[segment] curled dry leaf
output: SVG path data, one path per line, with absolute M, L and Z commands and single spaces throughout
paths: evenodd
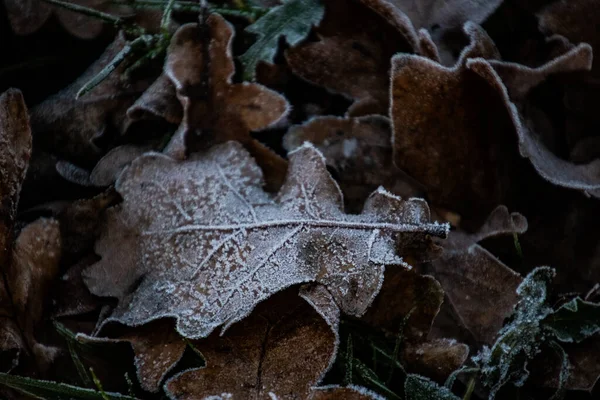
M 104 135 L 122 131 L 125 112 L 147 85 L 146 81 L 126 82 L 121 77 L 124 67 L 123 63 L 91 92 L 79 99 L 75 98 L 77 91 L 93 77 L 99 73 L 123 48 L 127 44 L 122 32 L 115 40 L 95 63 L 90 66 L 83 75 L 65 89 L 47 99 L 32 110 L 31 115 L 32 129 L 39 147 L 83 167 L 92 167 L 102 154 L 102 149 L 98 147 L 97 140 Z
M 513 155 L 514 139 L 510 134 L 512 125 L 501 99 L 487 83 L 469 69 L 469 59 L 476 57 L 497 58 L 498 53 L 494 45 L 484 31 L 472 24 L 465 24 L 465 31 L 471 39 L 470 45 L 464 49 L 457 64 L 451 69 L 423 57 L 406 54 L 397 55 L 392 60 L 391 115 L 393 130 L 393 142 L 394 160 L 397 166 L 425 185 L 431 202 L 457 212 L 464 218 L 481 222 L 493 208 L 502 203 L 509 186 L 507 175 Z
M 425 202 L 418 199 L 402 200 L 382 190 L 372 193 L 360 215 L 343 214 L 342 194 L 326 169 L 323 156 L 311 146 L 305 146 L 290 154 L 290 168 L 284 185 L 275 198 L 262 191 L 262 173 L 242 146 L 230 141 L 180 163 L 160 154 L 146 154 L 136 160 L 120 176 L 115 188 L 124 198 L 124 203 L 108 212 L 105 229 L 95 248 L 103 259 L 86 271 L 86 282 L 94 295 L 118 297 L 119 305 L 105 322 L 116 321 L 128 325 L 137 325 L 167 316 L 177 317 L 177 329 L 184 336 L 194 338 L 205 337 L 222 324 L 226 327 L 248 315 L 256 304 L 288 286 L 304 282 L 318 282 L 328 287 L 342 311 L 354 315 L 362 315 L 378 292 L 382 282 L 385 265 L 404 264 L 398 254 L 410 254 L 412 249 L 427 250 L 431 247 L 430 236 L 446 236 L 448 226 L 429 222 L 429 211 Z
M 41 370 L 46 370 L 56 354 L 57 350 L 38 343 L 35 336 L 42 320 L 45 302 L 51 287 L 58 275 L 61 252 L 61 241 L 59 223 L 53 219 L 42 218 L 28 225 L 21 231 L 14 244 L 11 266 L 6 273 L 7 281 L 18 326 L 27 344 L 27 348 L 32 351 L 37 367 Z
M 459 321 L 470 333 L 471 339 L 479 343 L 491 344 L 504 321 L 512 312 L 517 301 L 516 289 L 522 280 L 519 274 L 513 271 L 477 243 L 485 239 L 500 235 L 510 235 L 516 233 L 524 233 L 527 229 L 527 222 L 523 216 L 517 213 L 510 214 L 505 206 L 499 206 L 490 215 L 484 224 L 474 234 L 461 231 L 451 232 L 445 244 L 444 252 L 441 257 L 430 264 L 425 270 L 439 280 L 446 294 L 449 305 Z
M 205 25 L 187 24 L 181 27 L 172 38 L 165 65 L 165 73 L 175 86 L 178 97 L 183 107 L 183 122 L 177 135 L 181 136 L 188 153 L 230 140 L 236 140 L 244 144 L 260 163 L 271 168 L 265 168 L 268 174 L 274 175 L 274 189 L 280 185 L 285 173 L 286 164 L 284 160 L 252 138 L 249 132 L 263 129 L 281 120 L 289 112 L 289 104 L 281 95 L 261 85 L 250 83 L 233 84 L 231 80 L 235 67 L 232 59 L 231 46 L 233 35 L 233 27 L 218 14 L 212 14 L 207 19 Z
M 18 90 L 11 89 L 0 96 L 0 199 L 2 203 L 0 210 L 0 271 L 1 275 L 0 288 L 0 365 L 4 370 L 14 367 L 18 361 L 20 352 L 24 345 L 19 326 L 14 319 L 15 311 L 7 274 L 9 270 L 12 256 L 13 234 L 13 229 L 21 188 L 26 172 L 31 154 L 31 136 L 26 105 L 21 94 Z M 6 359 L 6 351 L 8 355 L 8 362 Z
M 510 113 L 514 129 L 518 136 L 520 153 L 530 161 L 539 175 L 553 184 L 586 192 L 596 197 L 600 196 L 600 161 L 596 160 L 580 166 L 560 158 L 549 150 L 543 142 L 530 115 L 523 109 L 526 104 L 525 98 L 529 91 L 553 75 L 577 71 L 585 71 L 591 69 L 592 49 L 588 44 L 581 44 L 549 62 L 537 68 L 532 69 L 516 64 L 494 60 L 489 61 L 476 59 L 470 61 L 469 68 L 489 82 L 491 87 L 495 88 L 504 101 L 506 108 Z
M 293 293 L 286 298 L 278 294 L 262 304 L 248 317 L 232 326 L 224 336 L 212 335 L 206 339 L 194 342 L 194 346 L 206 359 L 206 368 L 184 371 L 168 381 L 165 388 L 171 398 L 179 400 L 205 398 L 216 396 L 246 399 L 258 399 L 267 398 L 290 399 L 314 398 L 313 388 L 321 379 L 335 358 L 337 346 L 337 328 L 339 315 L 327 317 L 332 326 L 312 307 Z M 330 294 L 324 290 L 319 294 L 321 301 L 330 303 L 329 309 L 338 310 Z
M 325 16 L 316 31 L 320 41 L 304 43 L 286 50 L 286 58 L 290 67 L 295 74 L 308 81 L 355 100 L 349 112 L 353 116 L 372 114 L 388 115 L 389 101 L 388 95 L 390 59 L 396 52 L 418 52 L 419 41 L 411 23 L 406 16 L 391 4 L 383 0 L 337 0 L 326 2 Z
M 128 126 L 136 121 L 147 119 L 161 119 L 166 121 L 171 124 L 178 124 L 182 121 L 183 115 L 182 105 L 177 99 L 175 86 L 167 75 L 161 74 L 127 111 Z
M 411 181 L 409 177 L 392 163 L 391 129 L 389 119 L 381 116 L 352 117 L 348 118 L 332 117 L 317 117 L 302 125 L 291 128 L 284 138 L 284 147 L 289 151 L 301 146 L 306 141 L 311 142 L 322 152 L 326 159 L 327 165 L 335 170 L 335 176 L 344 194 L 347 208 L 353 212 L 359 212 L 364 202 L 372 191 L 381 186 L 401 197 L 422 197 L 420 192 Z

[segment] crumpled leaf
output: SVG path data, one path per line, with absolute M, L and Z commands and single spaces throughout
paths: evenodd
M 269 12 L 247 27 L 245 31 L 257 35 L 257 40 L 245 53 L 240 56 L 240 60 L 244 66 L 244 79 L 249 80 L 254 80 L 256 67 L 260 61 L 271 63 L 274 61 L 280 38 L 283 37 L 290 46 L 296 45 L 306 37 L 313 26 L 318 24 L 322 20 L 324 13 L 324 8 L 320 0 L 284 0 L 282 4 L 269 10 Z
M 316 29 L 320 41 L 304 43 L 289 49 L 285 53 L 288 64 L 295 74 L 306 80 L 352 99 L 354 103 L 349 110 L 349 114 L 355 116 L 373 114 L 387 115 L 389 106 L 389 81 L 390 57 L 399 52 L 414 52 L 419 50 L 419 40 L 409 19 L 393 5 L 383 0 L 336 0 L 326 2 L 325 17 Z
M 312 119 L 301 125 L 293 127 L 285 134 L 283 144 L 285 149 L 290 151 L 302 145 L 305 141 L 309 141 L 322 152 L 326 159 L 327 165 L 336 172 L 335 177 L 341 188 L 344 195 L 347 208 L 353 212 L 359 212 L 364 202 L 372 191 L 381 186 L 393 193 L 402 197 L 423 197 L 417 186 L 398 168 L 392 162 L 391 129 L 389 119 L 381 116 L 369 116 L 353 118 L 345 118 L 325 116 Z
M 585 301 L 577 297 L 572 300 L 564 304 L 557 310 L 544 319 L 542 323 L 546 329 L 550 330 L 557 339 L 563 342 L 579 342 L 599 332 L 600 332 L 600 305 L 595 303 Z
M 476 342 L 491 344 L 504 321 L 512 312 L 517 300 L 516 290 L 522 280 L 519 274 L 513 271 L 477 243 L 485 239 L 500 235 L 521 234 L 527 230 L 527 222 L 523 216 L 517 213 L 509 213 L 506 207 L 500 205 L 490 215 L 484 224 L 473 234 L 458 230 L 452 232 L 444 243 L 444 251 L 439 259 L 435 260 L 424 269 L 425 273 L 430 273 L 438 279 L 444 289 L 448 303 L 460 322 L 468 331 Z
M 151 149 L 150 148 L 131 145 L 123 145 L 112 149 L 100 159 L 90 174 L 90 180 L 94 185 L 101 186 L 109 186 L 114 183 L 123 169 L 135 159 Z
M 272 189 L 278 188 L 285 173 L 285 161 L 249 135 L 250 131 L 261 130 L 279 121 L 289 112 L 289 105 L 283 97 L 262 85 L 251 83 L 232 84 L 231 79 L 234 73 L 234 64 L 231 56 L 232 26 L 217 14 L 211 14 L 205 22 L 208 29 L 202 28 L 197 24 L 187 24 L 181 27 L 172 38 L 165 65 L 165 73 L 175 85 L 178 97 L 183 107 L 183 122 L 173 140 L 180 140 L 188 153 L 230 140 L 236 140 L 244 144 L 263 166 L 269 166 L 264 170 L 273 177 Z
M 105 51 L 97 61 L 89 67 L 83 75 L 66 88 L 42 102 L 31 111 L 31 123 L 34 136 L 40 148 L 83 167 L 92 167 L 103 153 L 97 142 L 102 136 L 121 132 L 126 111 L 136 98 L 148 85 L 146 81 L 126 82 L 122 80 L 121 75 L 124 67 L 123 63 L 88 95 L 76 100 L 75 96 L 78 90 L 109 63 L 127 43 L 121 32 L 115 40 Z
M 177 330 L 184 336 L 194 338 L 205 337 L 218 326 L 228 326 L 249 314 L 256 304 L 280 290 L 297 283 L 315 281 L 326 285 L 343 311 L 355 315 L 362 315 L 378 292 L 383 278 L 384 265 L 404 264 L 396 254 L 405 254 L 417 246 L 421 252 L 428 249 L 429 235 L 445 237 L 447 226 L 429 222 L 429 212 L 425 203 L 418 199 L 401 200 L 382 190 L 376 192 L 369 198 L 361 215 L 343 214 L 341 192 L 327 172 L 322 156 L 310 145 L 290 153 L 290 167 L 286 181 L 275 199 L 261 190 L 262 175 L 254 162 L 238 143 L 229 142 L 179 163 L 163 155 L 147 154 L 137 159 L 120 176 L 115 188 L 124 198 L 124 203 L 108 212 L 104 231 L 95 248 L 103 260 L 86 271 L 86 282 L 94 295 L 118 297 L 119 305 L 107 320 L 136 325 L 167 316 L 177 317 Z
M 205 368 L 185 371 L 170 379 L 165 386 L 167 392 L 172 399 L 194 399 L 227 394 L 233 398 L 258 399 L 267 397 L 286 398 L 308 398 L 314 385 L 319 382 L 335 358 L 337 346 L 337 329 L 339 314 L 331 295 L 324 291 L 336 315 L 326 317 L 330 321 L 334 319 L 332 326 L 318 312 L 292 292 L 290 296 L 277 296 L 262 304 L 247 318 L 237 323 L 223 336 L 213 335 L 204 340 L 194 341 L 193 345 L 202 354 L 206 361 Z
M 408 400 L 427 400 L 431 399 L 448 400 L 459 400 L 459 398 L 448 389 L 424 377 L 414 374 L 410 374 L 406 376 L 405 387 L 405 392 Z
M 541 338 L 543 333 L 541 323 L 552 310 L 547 305 L 547 287 L 555 274 L 554 270 L 548 267 L 538 267 L 527 275 L 517 290 L 519 300 L 512 321 L 500 330 L 496 341 L 491 349 L 486 347 L 472 360 L 481 368 L 481 381 L 490 389 L 489 398 L 493 400 L 499 389 L 508 382 L 512 382 L 515 386 L 523 386 L 529 375 L 527 365 L 532 358 L 539 353 L 542 342 Z

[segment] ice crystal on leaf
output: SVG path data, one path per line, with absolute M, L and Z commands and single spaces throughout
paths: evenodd
M 343 312 L 358 316 L 363 314 L 381 288 L 385 265 L 406 265 L 400 256 L 417 248 L 421 251 L 431 245 L 430 236 L 446 236 L 448 226 L 429 222 L 429 209 L 422 199 L 402 200 L 381 189 L 372 193 L 360 215 L 344 214 L 342 193 L 327 171 L 322 155 L 311 145 L 305 145 L 290 154 L 290 166 L 285 183 L 275 198 L 262 190 L 262 172 L 240 144 L 229 142 L 179 162 L 160 154 L 147 154 L 137 159 L 121 175 L 115 187 L 125 200 L 119 207 L 111 210 L 96 249 L 103 259 L 85 272 L 87 286 L 96 295 L 118 297 L 119 304 L 107 321 L 117 321 L 127 325 L 139 325 L 152 320 L 170 316 L 177 318 L 177 329 L 184 336 L 194 338 L 206 337 L 218 326 L 226 327 L 246 317 L 258 303 L 286 287 L 304 282 L 317 282 L 326 286 Z

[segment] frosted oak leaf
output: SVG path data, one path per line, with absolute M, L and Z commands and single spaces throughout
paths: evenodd
M 305 145 L 290 153 L 290 166 L 284 184 L 276 197 L 264 192 L 262 172 L 240 143 L 228 142 L 179 162 L 161 154 L 148 153 L 135 160 L 119 177 L 115 186 L 125 201 L 109 211 L 96 251 L 103 259 L 84 272 L 86 283 L 94 295 L 118 297 L 119 303 L 105 323 L 114 321 L 129 325 L 138 325 L 164 317 L 174 317 L 177 321 L 176 329 L 185 337 L 196 338 L 207 337 L 216 327 L 229 325 L 246 317 L 258 303 L 287 287 L 304 282 L 315 282 L 325 285 L 343 312 L 359 316 L 364 313 L 380 289 L 386 265 L 406 265 L 400 256 L 413 250 L 426 251 L 431 247 L 430 236 L 446 237 L 448 226 L 429 222 L 429 209 L 422 199 L 402 200 L 381 189 L 370 195 L 360 215 L 345 215 L 341 191 L 327 171 L 323 157 L 312 145 Z

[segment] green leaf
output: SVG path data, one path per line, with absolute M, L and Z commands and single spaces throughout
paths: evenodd
M 107 397 L 110 400 L 135 400 L 137 398 L 117 393 L 107 392 L 103 394 L 95 390 L 78 387 L 61 383 L 40 380 L 0 373 L 0 384 L 17 390 L 34 397 L 50 400 L 102 400 Z
M 519 300 L 511 322 L 501 329 L 498 337 L 491 349 L 485 348 L 472 359 L 481 370 L 482 383 L 490 389 L 489 400 L 493 399 L 500 388 L 510 381 L 516 386 L 522 386 L 528 377 L 527 364 L 539 351 L 540 347 L 544 340 L 541 321 L 551 313 L 552 309 L 546 305 L 548 286 L 555 275 L 555 271 L 548 267 L 540 267 L 532 271 L 523 281 L 517 289 Z
M 324 14 L 324 7 L 319 0 L 287 0 L 281 5 L 272 9 L 254 23 L 248 26 L 244 31 L 256 34 L 258 39 L 240 58 L 244 68 L 244 80 L 254 80 L 256 67 L 259 61 L 273 62 L 278 46 L 279 39 L 282 35 L 290 46 L 296 45 L 308 35 L 312 26 L 320 22 Z
M 408 374 L 405 383 L 405 392 L 407 400 L 428 400 L 432 399 L 443 400 L 460 400 L 460 398 L 453 394 L 449 389 L 434 382 L 425 377 L 414 374 Z
M 559 341 L 566 342 L 579 342 L 599 332 L 600 332 L 600 305 L 582 300 L 578 297 L 564 304 L 557 310 L 546 317 L 542 322 L 543 326 L 553 334 Z

